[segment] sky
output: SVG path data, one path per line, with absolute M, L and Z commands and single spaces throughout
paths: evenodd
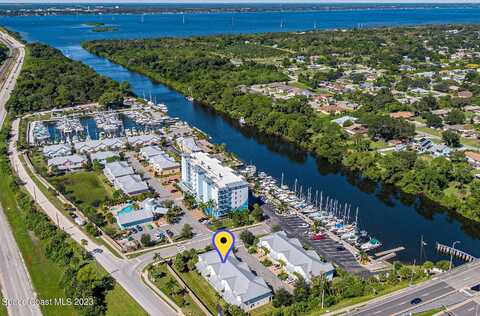
M 137 4 L 146 3 L 150 4 L 155 3 L 166 3 L 170 4 L 181 3 L 245 3 L 320 3 L 318 4 L 325 3 L 480 3 L 480 0 L 328 0 L 324 1 L 312 0 L 256 0 L 202 0 L 143 0 L 139 1 L 131 0 L 69 0 L 65 1 L 59 0 L 4 0 L 0 0 L 0 3 L 18 4 L 23 3 L 62 3 L 66 4 L 71 3 L 135 3 Z

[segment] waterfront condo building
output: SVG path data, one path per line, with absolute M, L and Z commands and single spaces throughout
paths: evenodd
M 194 153 L 182 155 L 182 160 L 181 164 L 182 170 L 182 180 L 180 184 L 183 189 L 196 197 L 197 201 L 205 203 L 211 206 L 206 209 L 207 214 L 217 218 L 225 215 L 230 212 L 246 210 L 248 207 L 248 183 L 239 175 L 230 168 L 222 165 L 220 161 L 203 152 L 194 152 Z

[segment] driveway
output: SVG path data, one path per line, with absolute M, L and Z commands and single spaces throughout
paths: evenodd
M 257 276 L 262 277 L 265 281 L 275 292 L 281 288 L 285 288 L 287 290 L 291 293 L 293 293 L 293 287 L 287 284 L 282 281 L 260 262 L 257 258 L 250 254 L 248 252 L 243 244 L 242 244 L 237 247 L 237 250 L 235 254 L 238 259 L 246 263 L 249 267 Z

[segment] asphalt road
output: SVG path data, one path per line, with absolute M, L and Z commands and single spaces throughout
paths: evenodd
M 480 283 L 480 261 L 470 264 L 464 265 L 447 273 L 440 275 L 434 279 L 417 286 L 413 286 L 382 299 L 375 300 L 356 311 L 350 313 L 350 315 L 364 316 L 379 315 L 404 315 L 425 304 L 431 304 L 431 303 L 453 295 L 458 295 L 459 291 Z M 411 301 L 416 298 L 419 298 L 423 301 L 419 304 L 412 304 Z M 465 294 L 465 300 L 470 298 Z
M 474 301 L 469 301 L 467 303 L 452 309 L 449 309 L 448 312 L 449 313 L 445 312 L 439 315 L 444 316 L 480 316 L 480 305 Z
M 9 315 L 42 315 L 38 305 L 33 302 L 37 296 L 33 287 L 29 274 L 18 247 L 2 207 L 0 205 L 0 282 L 4 299 L 8 300 L 7 309 Z M 5 106 L 16 83 L 17 78 L 20 73 L 23 63 L 25 52 L 23 45 L 7 34 L 0 32 L 0 41 L 7 45 L 13 53 L 15 50 L 15 61 L 10 69 L 3 68 L 4 71 L 10 71 L 0 91 L 0 126 L 3 125 L 6 114 Z

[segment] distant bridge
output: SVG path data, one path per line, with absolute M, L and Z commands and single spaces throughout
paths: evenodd
M 465 252 L 460 250 L 437 242 L 436 246 L 436 250 L 441 253 L 443 253 L 449 255 L 453 255 L 453 256 L 462 260 L 466 262 L 471 262 L 477 259 L 477 258 Z

